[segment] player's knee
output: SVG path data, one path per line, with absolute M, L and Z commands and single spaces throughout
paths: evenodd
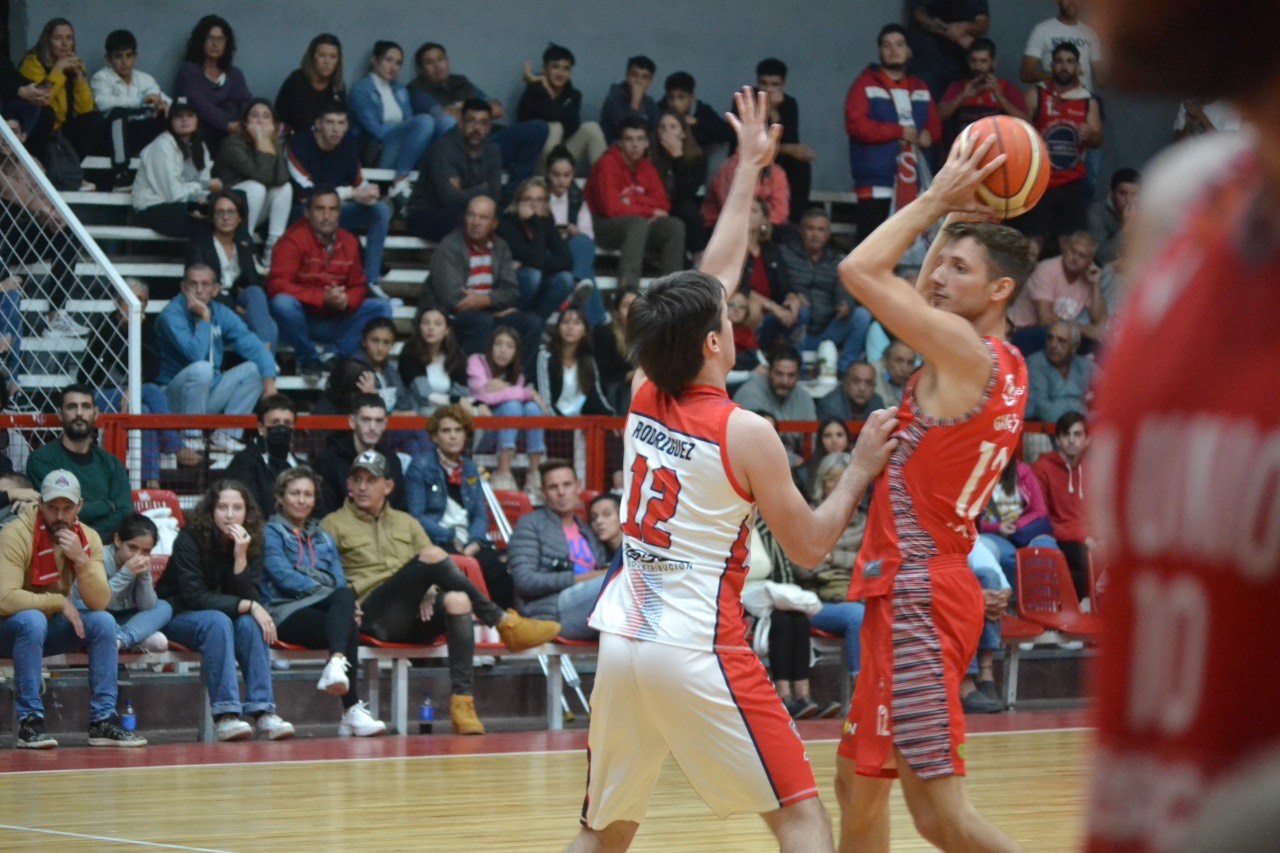
M 461 592 L 452 591 L 444 594 L 443 601 L 446 612 L 451 615 L 462 615 L 471 612 L 471 604 L 469 599 L 466 594 Z
M 947 823 L 930 802 L 912 802 L 908 801 L 908 806 L 916 829 L 924 839 L 936 847 L 943 848 L 946 835 Z

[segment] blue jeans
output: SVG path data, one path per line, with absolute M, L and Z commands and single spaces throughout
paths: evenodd
M 0 293 L 0 335 L 6 335 L 10 337 L 9 351 L 4 355 L 3 365 L 8 374 L 9 382 L 19 384 L 20 370 L 21 338 L 22 321 L 20 309 L 21 292 L 17 290 Z
M 44 705 L 40 695 L 43 656 L 87 651 L 89 659 L 90 705 L 90 721 L 108 719 L 114 714 L 117 701 L 117 674 L 118 656 L 115 619 L 105 611 L 80 610 L 86 638 L 81 640 L 68 620 L 60 612 L 50 617 L 36 610 L 23 610 L 0 620 L 0 656 L 13 658 L 15 711 L 19 720 L 31 716 L 44 717 Z
M 234 300 L 234 306 L 245 309 L 244 321 L 249 328 L 274 354 L 277 348 L 278 336 L 278 327 L 269 310 L 267 297 L 264 288 L 259 286 L 241 288 Z
M 177 430 L 141 430 L 141 477 L 144 483 L 160 478 L 160 453 L 175 453 L 181 445 L 181 438 Z M 160 387 L 152 383 L 143 383 L 141 387 L 142 412 L 146 414 L 170 414 L 165 393 Z M 95 389 L 95 403 L 99 411 L 118 412 L 123 410 L 123 400 L 126 389 L 118 388 Z
M 173 617 L 165 630 L 169 638 L 200 653 L 206 686 L 214 715 L 266 712 L 275 713 L 273 694 L 269 652 L 258 623 L 248 614 L 238 615 L 234 620 L 218 610 L 185 611 Z M 235 665 L 238 661 L 244 677 L 246 686 L 246 702 L 240 703 Z
M 375 318 L 391 318 L 391 304 L 383 300 L 366 298 L 354 311 L 340 316 L 319 316 L 310 313 L 296 297 L 282 292 L 271 299 L 271 310 L 281 328 L 285 342 L 293 347 L 299 366 L 318 364 L 319 358 L 313 341 L 330 344 L 339 357 L 350 357 L 359 350 L 365 324 Z
M 494 415 L 500 417 L 537 417 L 543 414 L 541 407 L 533 401 L 521 401 L 511 400 L 498 405 L 492 409 Z M 527 453 L 545 453 L 544 431 L 540 428 L 525 429 Z M 516 448 L 517 429 L 501 429 L 497 431 L 498 446 L 503 449 L 512 449 Z
M 860 630 L 866 609 L 862 602 L 847 601 L 845 602 L 823 602 L 819 613 L 809 618 L 811 627 L 844 637 L 846 663 L 850 676 L 857 676 L 860 671 Z
M 519 183 L 533 175 L 536 169 L 549 132 L 548 122 L 540 120 L 530 120 L 509 125 L 496 129 L 489 138 L 499 146 L 502 162 L 509 176 L 506 193 L 514 192 Z
M 217 372 L 208 361 L 192 362 L 176 374 L 164 390 L 170 412 L 185 414 L 251 414 L 262 392 L 262 377 L 256 364 L 248 360 L 225 372 Z
M 516 272 L 520 293 L 518 307 L 522 310 L 535 314 L 541 318 L 544 323 L 557 311 L 573 291 L 575 280 L 571 272 L 548 274 L 526 265 L 520 267 Z
M 838 349 L 837 376 L 842 377 L 850 364 L 865 357 L 867 337 L 872 320 L 870 312 L 862 306 L 856 306 L 848 317 L 842 318 L 833 317 L 823 331 L 816 335 L 806 332 L 802 341 L 802 351 L 815 351 L 821 343 L 828 340 L 836 343 Z
M 604 577 L 600 576 L 592 580 L 581 583 L 576 583 L 557 593 L 558 620 L 561 624 L 561 635 L 567 639 L 586 640 L 595 638 L 599 633 L 588 627 L 588 619 L 603 585 Z
M 366 241 L 363 251 L 365 277 L 371 284 L 380 281 L 385 244 L 393 214 L 391 207 L 386 201 L 381 200 L 368 206 L 354 201 L 346 201 L 341 204 L 339 223 L 342 228 L 353 231 L 360 230 L 365 231 Z
M 576 234 L 567 238 L 566 242 L 573 259 L 573 268 L 572 272 L 575 282 L 585 280 L 596 281 L 595 269 L 596 247 L 592 239 L 583 234 Z M 584 310 L 588 324 L 593 327 L 605 322 L 606 314 L 602 298 L 599 290 L 594 290 L 584 306 Z
M 174 615 L 172 605 L 166 600 L 158 599 L 154 607 L 143 610 L 124 610 L 111 612 L 117 623 L 117 637 L 125 650 L 134 647 L 144 639 L 164 628 Z
M 983 590 L 999 590 L 1005 588 L 1003 572 L 990 550 L 976 542 L 968 558 L 969 565 Z M 984 619 L 978 646 L 978 650 L 994 650 L 1001 646 L 1001 624 L 999 620 Z M 967 670 L 968 675 L 978 675 L 978 662 L 976 656 L 971 662 Z
M 981 543 L 985 545 L 998 561 L 999 565 L 1007 579 L 1009 585 L 1013 590 L 1013 596 L 1016 600 L 1017 591 L 1016 558 L 1018 547 L 1011 541 L 1002 535 L 990 533 L 982 533 L 979 538 Z M 1051 536 L 1046 534 L 1037 536 L 1028 543 L 1027 547 L 1042 547 L 1057 548 L 1057 541 Z
M 436 139 L 457 124 L 452 116 L 445 115 L 439 123 L 428 114 L 418 114 L 407 117 L 398 124 L 388 126 L 381 139 L 383 147 L 378 166 L 385 169 L 394 167 L 397 177 L 407 175 L 417 167 L 427 147 Z

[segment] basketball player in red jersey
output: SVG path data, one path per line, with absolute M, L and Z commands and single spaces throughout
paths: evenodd
M 975 537 L 974 521 L 1017 445 L 1025 406 L 1027 375 L 1021 352 L 1005 341 L 1005 309 L 1031 271 L 1030 243 L 1012 228 L 984 221 L 995 214 L 975 201 L 974 190 L 1005 158 L 979 166 L 995 139 L 990 137 L 967 156 L 955 146 L 929 189 L 874 231 L 839 265 L 842 283 L 886 327 L 921 354 L 924 364 L 908 381 L 898 415 L 898 444 L 874 493 L 865 536 L 855 565 L 849 598 L 865 599 L 862 668 L 838 753 L 837 793 L 842 811 L 840 850 L 889 850 L 888 797 L 894 776 L 900 779 L 917 829 L 930 842 L 946 850 L 1017 850 L 1019 846 L 973 809 L 964 786 L 964 723 L 958 687 L 977 645 L 984 616 L 981 589 L 966 560 Z M 918 237 L 948 213 L 952 215 L 929 251 L 915 286 L 893 274 L 896 263 Z
M 1175 147 L 1144 173 L 1143 193 L 1124 248 L 1133 283 L 1113 329 L 1091 429 L 1090 510 L 1108 586 L 1101 610 L 1105 630 L 1095 675 L 1097 739 L 1089 820 L 1089 848 L 1094 851 L 1275 849 L 1280 833 L 1280 635 L 1274 627 L 1280 604 L 1280 226 L 1280 5 L 1272 0 L 1171 0 L 1156 7 L 1116 0 L 1094 0 L 1092 21 L 1107 47 L 1108 83 L 1148 92 L 1231 102 L 1250 129 L 1247 133 L 1209 135 Z M 1186 380 L 1210 364 L 1230 365 L 1207 387 Z
M 730 402 L 724 383 L 734 363 L 733 331 L 727 312 L 727 290 L 737 286 L 746 253 L 749 215 L 759 172 L 773 160 L 781 128 L 767 125 L 768 97 L 745 88 L 735 96 L 737 115 L 727 116 L 739 136 L 739 161 L 726 204 L 698 270 L 661 277 L 630 306 L 627 338 L 639 364 L 626 426 L 622 567 L 607 578 L 589 623 L 601 632 L 597 674 L 592 696 L 588 782 L 580 832 L 570 851 L 626 850 L 639 826 L 666 754 L 672 754 L 697 792 L 719 815 L 759 812 L 785 851 L 832 851 L 833 835 L 801 740 L 759 660 L 745 641 L 740 595 L 748 567 L 747 546 L 757 506 L 787 554 L 801 564 L 814 565 L 834 546 L 865 490 L 895 446 L 893 409 L 873 413 L 864 426 L 848 469 L 822 507 L 812 511 L 791 480 L 786 450 L 768 421 Z

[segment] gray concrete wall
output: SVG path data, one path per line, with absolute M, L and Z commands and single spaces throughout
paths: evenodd
M 584 94 L 584 115 L 595 116 L 609 85 L 622 78 L 626 56 L 645 52 L 658 66 L 657 94 L 667 73 L 683 68 L 695 76 L 701 98 L 726 109 L 733 88 L 752 81 L 755 61 L 772 54 L 789 64 L 789 90 L 800 102 L 802 139 L 816 148 L 815 189 L 848 190 L 847 140 L 843 127 L 843 101 L 851 80 L 875 57 L 875 35 L 881 25 L 902 15 L 902 0 L 809 0 L 789 6 L 763 0 L 647 0 L 635 4 L 592 0 L 477 0 L 467 3 L 438 0 L 376 0 L 362 3 L 327 0 L 208 0 L 199 4 L 167 0 L 15 0 L 11 3 L 12 53 L 16 61 L 33 44 L 46 19 L 65 16 L 76 26 L 80 52 L 93 71 L 100 66 L 105 33 L 120 26 L 132 30 L 140 41 L 140 65 L 169 90 L 190 29 L 201 15 L 213 11 L 230 20 L 240 46 L 236 60 L 254 93 L 273 98 L 286 75 L 297 66 L 310 37 L 323 30 L 338 34 L 343 42 L 348 86 L 367 72 L 368 52 L 375 38 L 395 38 L 410 55 L 425 40 L 439 41 L 448 47 L 452 66 L 513 110 L 521 89 L 521 65 L 526 59 L 536 63 L 549 39 L 569 46 L 576 54 L 575 82 Z M 1168 142 L 1175 106 L 1108 94 L 1104 173 L 1121 164 L 1139 165 Z M 1022 49 L 1033 24 L 1057 11 L 1053 0 L 992 0 L 992 36 L 1001 48 L 1000 74 L 1015 80 Z M 414 76 L 407 66 L 401 80 Z

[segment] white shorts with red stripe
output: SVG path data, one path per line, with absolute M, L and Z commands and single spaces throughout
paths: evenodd
M 588 781 L 581 822 L 599 831 L 615 821 L 642 821 L 665 756 L 671 753 L 697 793 L 720 818 L 742 813 L 765 813 L 819 794 L 804 746 L 757 656 L 749 650 L 711 653 L 602 633 L 591 705 Z

